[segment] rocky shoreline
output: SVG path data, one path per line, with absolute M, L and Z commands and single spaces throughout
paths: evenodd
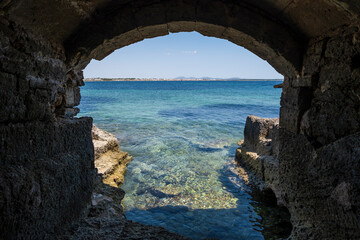
M 279 204 L 283 203 L 280 192 L 279 185 L 279 163 L 278 159 L 279 151 L 279 118 L 272 119 L 268 118 L 261 118 L 253 115 L 247 116 L 244 133 L 244 140 L 239 142 L 239 147 L 236 152 L 236 158 L 237 162 L 249 169 L 255 176 L 252 181 L 260 190 L 263 190 L 269 188 L 275 193 Z
M 95 165 L 97 172 L 94 177 L 94 186 L 91 201 L 83 213 L 83 217 L 77 222 L 71 226 L 61 239 L 69 239 L 73 240 L 84 239 L 143 239 L 184 240 L 188 238 L 169 232 L 163 228 L 146 225 L 127 220 L 124 214 L 124 209 L 122 205 L 122 200 L 126 193 L 119 187 L 123 182 L 127 164 L 133 159 L 128 153 L 120 150 L 118 141 L 115 136 L 93 125 L 92 130 L 92 136 L 94 147 Z
M 169 232 L 161 227 L 156 227 L 138 223 L 127 220 L 124 214 L 124 209 L 121 203 L 126 193 L 119 187 L 124 181 L 124 176 L 127 164 L 133 159 L 127 152 L 121 151 L 116 136 L 98 128 L 93 125 L 92 130 L 96 172 L 94 186 L 91 201 L 84 213 L 82 218 L 68 230 L 63 239 L 165 239 L 188 239 L 180 235 Z M 271 189 L 275 194 L 277 201 L 277 205 L 284 205 L 279 193 L 278 164 L 277 156 L 279 152 L 278 135 L 279 124 L 278 119 L 266 119 L 253 116 L 248 116 L 244 133 L 245 139 L 239 142 L 240 147 L 236 151 L 236 161 L 247 170 L 247 175 L 249 178 L 249 184 L 259 189 L 262 193 L 257 195 L 257 197 L 268 199 L 268 190 Z M 266 215 L 261 215 L 265 222 L 270 221 L 270 225 L 273 229 L 274 215 L 279 215 L 278 211 L 271 210 L 271 219 Z M 262 203 L 265 199 L 257 199 Z M 284 226 L 284 221 L 279 224 Z
M 269 119 L 271 118 L 262 118 L 251 115 L 247 117 L 244 132 L 244 140 L 239 142 L 239 147 L 236 152 L 236 163 L 243 167 L 248 177 L 248 184 L 252 189 L 251 195 L 254 202 L 252 205 L 261 218 L 263 228 L 262 233 L 266 239 L 287 239 L 290 235 L 293 228 L 291 221 L 291 216 L 286 203 L 282 197 L 279 184 L 279 118 Z
M 92 131 L 92 137 L 94 146 L 95 166 L 98 172 L 102 177 L 104 183 L 114 187 L 119 187 L 124 181 L 124 176 L 126 169 L 127 164 L 132 160 L 132 156 L 128 155 L 128 153 L 121 151 L 118 141 L 114 135 L 100 129 L 93 124 Z

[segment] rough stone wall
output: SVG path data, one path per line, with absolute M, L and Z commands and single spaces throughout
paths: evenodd
M 280 176 L 280 185 L 282 189 L 282 195 L 291 214 L 294 228 L 291 239 L 360 239 L 360 93 L 360 33 L 358 28 L 351 28 L 337 32 L 334 36 L 311 42 L 305 57 L 302 76 L 295 79 L 285 78 L 281 102 L 280 121 L 280 152 L 279 156 Z
M 0 111 L 0 123 L 32 121 L 36 120 L 47 121 L 52 120 L 57 116 L 61 116 L 65 115 L 69 117 L 76 115 L 78 109 L 72 107 L 79 105 L 80 101 L 80 91 L 79 86 L 84 85 L 81 71 L 76 72 L 72 71 L 68 72 L 65 62 L 65 54 L 62 46 L 54 45 L 44 39 L 26 32 L 19 27 L 5 19 L 0 19 L 0 82 L 0 98 L 1 102 Z
M 280 57 L 284 55 L 299 67 L 304 58 L 303 71 L 299 77 L 288 74 L 291 78 L 285 78 L 280 120 L 279 181 L 282 197 L 291 211 L 294 228 L 292 239 L 359 239 L 360 194 L 360 144 L 359 101 L 360 55 L 359 30 L 355 28 L 332 32 L 332 36 L 311 41 L 306 54 L 303 59 L 303 44 L 313 38 L 358 21 L 357 1 L 342 1 L 350 4 L 350 10 L 344 4 L 326 5 L 337 1 L 283 1 L 278 12 L 268 15 L 255 6 L 253 10 L 249 4 L 229 7 L 221 1 L 196 1 L 196 6 L 190 1 L 138 1 L 130 7 L 118 7 L 124 12 L 114 11 L 113 4 L 123 1 L 110 1 L 109 10 L 96 15 L 102 22 L 95 18 L 81 26 L 76 16 L 69 14 L 73 8 L 64 9 L 45 1 L 7 1 L 0 2 L 0 157 L 1 171 L 0 180 L 0 238 L 42 238 L 57 231 L 79 215 L 81 209 L 90 198 L 93 169 L 93 150 L 91 142 L 91 119 L 71 119 L 78 110 L 74 108 L 80 101 L 79 86 L 83 85 L 81 71 L 69 72 L 64 61 L 78 63 L 82 55 L 76 54 L 86 49 L 85 64 L 77 64 L 79 70 L 93 57 L 101 58 L 113 50 L 145 38 L 163 35 L 171 32 L 196 30 L 205 35 L 226 38 L 255 52 L 279 68 L 288 62 Z M 51 43 L 37 35 L 33 35 L 5 19 L 7 15 L 13 21 L 50 39 L 54 34 L 58 40 Z M 68 47 L 67 60 L 61 45 L 65 38 Z M 116 24 L 129 23 L 130 29 L 123 29 Z M 295 31 L 291 42 L 288 33 Z M 83 27 L 83 31 L 74 31 L 78 27 Z M 141 37 L 134 40 L 133 33 Z M 295 30 L 286 27 L 296 25 Z M 305 40 L 296 38 L 305 35 Z M 282 72 L 287 74 L 286 67 Z M 67 1 L 53 1 L 58 3 Z
M 80 75 L 73 73 L 67 73 L 63 49 L 27 32 L 12 23 L 1 18 L 0 25 L 0 175 L 0 239 L 42 239 L 57 233 L 79 215 L 90 199 L 94 172 L 93 153 L 93 146 L 91 140 L 91 130 L 92 122 L 91 118 L 74 119 L 70 117 L 77 111 L 72 107 L 77 105 L 80 99 L 79 90 L 75 86 L 81 84 L 78 80 Z

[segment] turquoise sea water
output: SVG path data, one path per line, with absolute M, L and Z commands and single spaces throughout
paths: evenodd
M 261 218 L 252 204 L 253 200 L 243 179 L 238 177 L 234 157 L 238 141 L 243 138 L 243 133 L 246 117 L 251 114 L 263 117 L 278 117 L 281 89 L 274 89 L 273 85 L 280 83 L 279 81 L 251 81 L 233 82 L 218 81 L 214 82 L 89 82 L 81 89 L 82 99 L 80 107 L 81 111 L 80 116 L 91 116 L 97 126 L 116 135 L 119 140 L 121 149 L 130 153 L 134 158 L 128 167 L 122 187 L 126 193 L 124 203 L 127 218 L 131 220 L 162 227 L 194 239 L 214 238 L 223 239 L 264 239 L 262 233 Z

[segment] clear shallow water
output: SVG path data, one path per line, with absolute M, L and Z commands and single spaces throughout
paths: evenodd
M 238 140 L 243 139 L 244 124 L 247 116 L 253 114 L 262 117 L 278 117 L 281 89 L 274 89 L 273 85 L 281 83 L 277 81 L 264 81 L 260 82 L 89 82 L 81 89 L 82 99 L 80 107 L 81 111 L 80 116 L 92 116 L 96 125 L 116 135 L 119 140 L 121 149 L 130 153 L 135 158 L 128 166 L 123 187 L 126 193 L 124 203 L 127 219 L 157 226 L 162 226 L 171 231 L 196 239 L 210 238 L 227 239 L 263 239 L 260 217 L 252 206 L 252 199 L 243 180 L 237 176 L 234 158 Z

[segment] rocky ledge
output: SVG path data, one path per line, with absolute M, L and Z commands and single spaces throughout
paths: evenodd
M 238 164 L 247 170 L 246 173 L 248 181 L 252 188 L 251 196 L 253 197 L 254 205 L 261 219 L 263 228 L 262 232 L 266 239 L 287 239 L 290 235 L 293 228 L 290 220 L 291 216 L 284 201 L 281 197 L 279 185 L 279 163 L 278 159 L 279 153 L 279 119 L 262 118 L 251 115 L 247 117 L 244 132 L 244 140 L 239 142 L 240 147 L 236 150 L 236 159 Z
M 247 117 L 244 133 L 244 140 L 239 142 L 240 147 L 236 150 L 236 160 L 247 169 L 255 176 L 252 180 L 253 183 L 262 190 L 270 188 L 275 194 L 279 204 L 282 203 L 279 188 L 279 166 L 278 162 L 279 148 L 279 142 L 278 138 L 279 134 L 279 119 L 262 118 L 251 115 Z
M 118 141 L 114 135 L 93 126 L 92 131 L 92 135 L 94 147 L 95 159 L 95 166 L 98 172 L 95 176 L 94 187 L 90 204 L 83 214 L 83 217 L 68 230 L 63 237 L 63 239 L 108 239 L 145 239 L 184 240 L 187 239 L 175 233 L 171 233 L 161 227 L 150 226 L 130 221 L 126 219 L 122 203 L 125 193 L 119 186 L 123 183 L 126 166 L 133 158 L 126 153 L 120 150 Z
M 132 160 L 132 157 L 126 152 L 121 151 L 119 145 L 117 138 L 112 134 L 102 130 L 97 127 L 93 124 L 92 131 L 92 136 L 94 147 L 95 162 L 95 166 L 98 172 L 102 177 L 104 183 L 114 187 L 118 187 L 120 185 L 124 182 L 124 176 L 126 169 L 127 164 Z

